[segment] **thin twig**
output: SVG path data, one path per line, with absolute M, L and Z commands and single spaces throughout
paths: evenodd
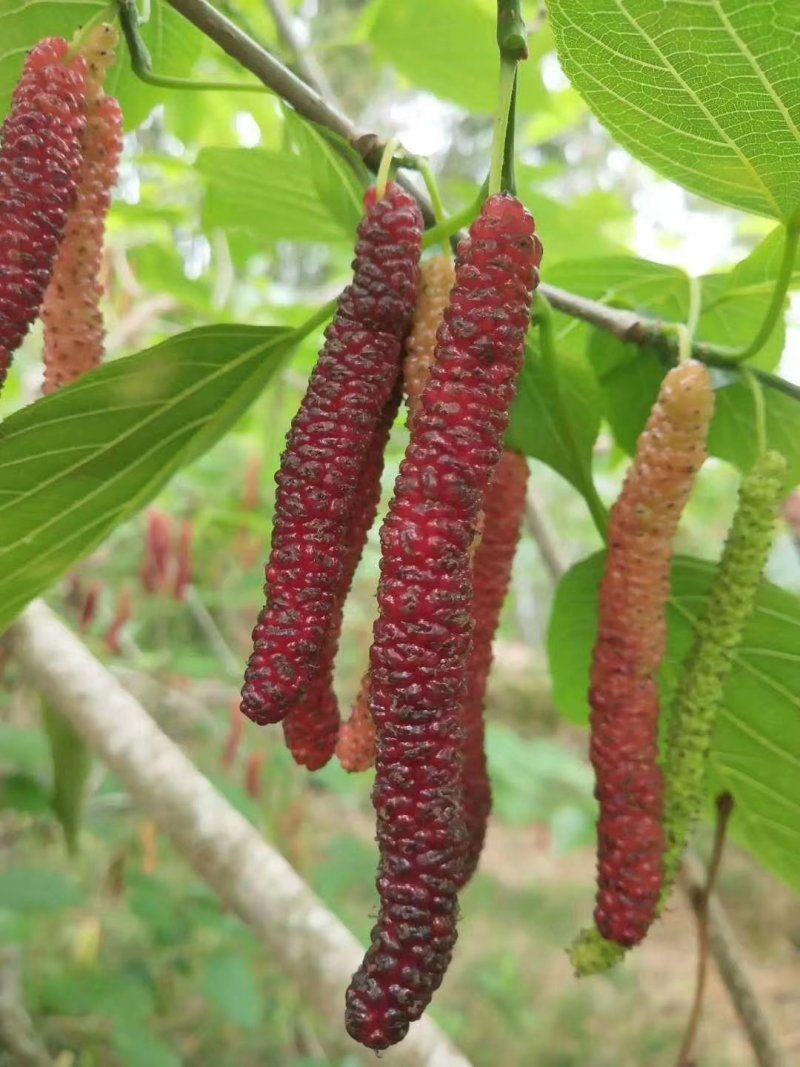
M 756 1063 L 761 1067 L 786 1067 L 786 1062 L 778 1044 L 773 1028 L 755 992 L 729 920 L 716 895 L 712 893 L 707 902 L 707 922 L 709 950 L 735 1010 L 750 1042 Z M 706 876 L 703 865 L 696 855 L 688 852 L 684 859 L 680 884 L 695 914 L 699 914 L 705 894 Z
M 525 523 L 528 531 L 535 541 L 543 562 L 550 576 L 554 587 L 558 584 L 568 568 L 562 556 L 546 514 L 529 494 L 526 502 Z
M 17 946 L 6 946 L 0 949 L 0 1050 L 4 1049 L 10 1054 L 11 1062 L 18 1067 L 53 1067 L 53 1061 L 44 1044 L 36 1033 L 31 1019 L 24 1004 L 21 976 L 21 953 Z
M 299 73 L 310 86 L 338 109 L 338 100 L 325 72 L 310 49 L 303 44 L 295 30 L 290 13 L 282 0 L 265 0 L 281 39 L 287 49 L 293 56 Z
M 709 949 L 709 933 L 708 906 L 711 895 L 714 890 L 721 863 L 728 826 L 734 803 L 734 799 L 731 793 L 725 792 L 718 796 L 716 803 L 717 816 L 712 854 L 707 873 L 705 886 L 696 908 L 696 916 L 698 932 L 697 966 L 694 998 L 676 1063 L 677 1067 L 690 1067 L 689 1055 L 695 1041 L 701 1018 L 708 967 Z
M 109 765 L 131 794 L 140 810 L 149 814 L 188 863 L 266 947 L 270 963 L 313 998 L 313 1005 L 335 1032 L 343 1032 L 343 993 L 364 952 L 361 946 L 335 915 L 328 911 L 291 866 L 236 809 L 229 804 L 181 750 L 160 729 L 144 709 L 42 601 L 33 601 L 8 631 L 10 649 L 28 682 L 43 694 L 74 727 L 94 753 Z M 415 1023 L 405 1041 L 381 1060 L 392 1067 L 469 1067 L 468 1061 L 431 1019 L 424 1018 Z M 365 1064 L 375 1064 L 374 1054 L 353 1045 L 350 1056 Z
M 373 170 L 377 170 L 385 146 L 377 135 L 357 130 L 353 122 L 340 109 L 329 102 L 206 0 L 167 0 L 173 7 L 287 103 L 301 116 L 336 133 L 351 144 Z M 426 194 L 401 175 L 397 179 L 417 198 L 427 224 L 433 225 L 435 220 L 431 204 Z

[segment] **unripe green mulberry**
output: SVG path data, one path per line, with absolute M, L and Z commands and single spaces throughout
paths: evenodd
M 741 483 L 739 501 L 720 563 L 696 627 L 694 642 L 685 660 L 668 727 L 666 756 L 665 826 L 667 841 L 663 903 L 678 873 L 689 837 L 703 799 L 707 763 L 716 717 L 723 700 L 724 689 L 745 624 L 751 614 L 763 570 L 773 541 L 776 512 L 782 493 L 787 469 L 785 457 L 770 450 L 760 457 Z

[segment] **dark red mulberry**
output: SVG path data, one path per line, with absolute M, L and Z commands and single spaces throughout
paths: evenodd
M 651 416 L 638 444 L 636 456 L 610 517 L 608 558 L 599 600 L 599 629 L 591 677 L 591 758 L 596 774 L 596 793 L 600 806 L 598 826 L 598 890 L 594 921 L 605 938 L 627 948 L 641 941 L 656 915 L 663 876 L 664 832 L 662 824 L 664 784 L 658 760 L 659 700 L 657 674 L 666 649 L 666 616 L 673 538 L 696 475 L 706 456 L 706 440 L 715 402 L 709 372 L 704 365 L 691 361 L 672 369 L 666 376 Z
M 122 114 L 116 99 L 104 95 L 102 85 L 107 67 L 113 63 L 118 34 L 112 26 L 102 25 L 95 28 L 80 49 L 89 65 L 86 94 L 86 126 L 82 139 L 83 158 L 76 202 L 71 210 L 50 283 L 45 294 L 42 309 L 44 328 L 45 393 L 51 393 L 100 365 L 104 352 L 104 325 L 100 305 L 103 289 L 100 278 L 106 221 L 122 148 Z
M 381 904 L 370 947 L 347 992 L 345 1021 L 350 1036 L 372 1049 L 382 1049 L 403 1039 L 410 1023 L 421 1015 L 444 976 L 456 940 L 457 888 L 461 878 L 465 839 L 462 797 L 462 745 L 461 708 L 466 686 L 472 624 L 471 549 L 486 489 L 498 460 L 521 365 L 541 250 L 531 217 L 514 197 L 504 194 L 491 197 L 461 248 L 455 286 L 439 335 L 435 362 L 381 535 L 383 553 L 378 615 L 371 654 L 371 708 L 377 732 L 376 781 L 373 795 L 381 857 L 377 883 Z
M 13 355 L 37 315 L 54 267 L 55 259 L 76 194 L 81 166 L 81 138 L 85 125 L 86 60 L 78 55 L 68 62 L 68 43 L 60 38 L 43 39 L 29 55 L 12 100 L 11 111 L 3 127 L 0 154 L 0 389 L 4 382 Z
M 524 514 L 529 470 L 526 458 L 518 453 L 504 450 L 485 498 L 482 531 L 473 561 L 474 617 L 475 623 L 468 669 L 468 683 L 463 706 L 463 724 L 465 733 L 463 783 L 467 841 L 461 884 L 466 884 L 476 869 L 483 846 L 492 799 L 485 752 L 484 704 L 487 684 L 492 662 L 492 646 L 507 593 Z
M 254 631 L 254 650 L 247 665 L 241 710 L 258 724 L 280 721 L 298 703 L 319 672 L 326 640 L 334 622 L 347 564 L 348 531 L 353 521 L 368 444 L 393 391 L 399 373 L 403 342 L 409 327 L 418 284 L 423 219 L 414 200 L 392 182 L 381 200 L 372 188 L 365 197 L 366 213 L 359 230 L 353 282 L 343 293 L 303 403 L 293 422 L 279 472 L 271 555 L 266 569 L 266 603 Z
M 340 639 L 344 605 L 379 505 L 385 448 L 399 407 L 400 393 L 398 382 L 385 407 L 368 447 L 357 492 L 352 524 L 347 532 L 346 558 L 335 611 L 322 654 L 320 671 L 296 706 L 292 708 L 283 721 L 285 740 L 296 762 L 312 771 L 323 767 L 334 754 L 340 729 L 340 711 L 334 688 L 334 667 Z

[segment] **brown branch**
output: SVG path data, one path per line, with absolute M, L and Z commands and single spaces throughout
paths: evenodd
M 337 107 L 330 103 L 206 0 L 167 0 L 173 7 L 287 103 L 301 116 L 338 134 L 354 147 L 373 170 L 377 169 L 385 146 L 375 134 L 359 131 L 349 117 Z M 398 180 L 417 198 L 427 224 L 432 225 L 435 220 L 429 198 L 401 175 Z
M 707 914 L 709 950 L 736 1012 L 749 1040 L 758 1067 L 786 1067 L 786 1062 L 780 1049 L 771 1024 L 755 992 L 734 933 L 726 914 L 716 895 L 712 893 L 707 902 Z M 680 884 L 696 915 L 701 915 L 705 895 L 706 875 L 703 865 L 696 855 L 688 852 L 684 858 Z
M 24 1005 L 21 975 L 20 950 L 15 946 L 0 947 L 0 1050 L 5 1049 L 10 1055 L 10 1062 L 19 1067 L 53 1067 L 53 1061 L 43 1043 L 36 1033 L 31 1019 Z
M 721 864 L 729 820 L 733 810 L 734 799 L 731 793 L 725 792 L 717 797 L 716 805 L 717 815 L 713 847 L 702 895 L 698 901 L 696 909 L 698 940 L 696 977 L 694 998 L 676 1062 L 676 1067 L 690 1067 L 689 1055 L 695 1042 L 701 1019 L 707 976 L 710 945 L 709 914 L 709 901 L 715 888 Z
M 525 523 L 526 527 L 536 544 L 543 562 L 554 586 L 558 584 L 568 568 L 562 556 L 554 534 L 546 515 L 530 494 L 526 502 Z
M 260 836 L 256 828 L 227 802 L 179 748 L 159 728 L 144 709 L 42 601 L 33 601 L 8 632 L 9 645 L 25 676 L 73 726 L 93 752 L 112 768 L 143 811 L 149 814 L 197 873 L 261 940 L 275 966 L 313 998 L 316 1008 L 336 1034 L 343 1032 L 343 993 L 364 951 L 335 915 L 327 910 L 286 860 Z M 469 1067 L 469 1062 L 429 1018 L 415 1022 L 406 1040 L 383 1058 L 391 1067 Z M 374 1066 L 374 1055 L 354 1046 L 351 1054 Z
M 271 14 L 279 35 L 285 46 L 293 55 L 298 70 L 306 83 L 338 109 L 338 102 L 334 91 L 327 77 L 326 73 L 309 48 L 305 47 L 295 31 L 291 14 L 282 0 L 264 0 Z

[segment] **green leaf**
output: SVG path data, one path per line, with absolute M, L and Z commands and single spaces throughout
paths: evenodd
M 709 798 L 728 788 L 737 800 L 732 825 L 735 836 L 772 871 L 800 891 L 800 772 L 800 598 L 764 581 L 733 666 L 712 747 L 709 781 Z M 587 694 L 592 650 L 596 639 L 598 590 L 605 563 L 605 552 L 586 558 L 571 569 L 559 585 L 550 622 L 548 644 L 556 707 L 573 722 L 586 723 L 588 716 Z M 662 707 L 668 707 L 682 662 L 692 640 L 693 628 L 715 569 L 713 564 L 695 559 L 677 558 L 672 569 L 672 595 L 668 611 L 669 648 L 662 676 Z
M 35 815 L 42 815 L 50 811 L 50 796 L 39 780 L 29 775 L 20 773 L 0 774 L 0 810 L 13 810 Z
M 600 396 L 595 376 L 584 355 L 566 347 L 558 349 L 558 383 L 554 382 L 540 351 L 535 335 L 528 346 L 506 441 L 509 447 L 545 462 L 581 491 L 585 485 L 593 448 L 600 425 Z M 570 420 L 566 426 L 562 413 Z
M 800 208 L 800 70 L 794 60 L 800 33 L 800 6 L 775 0 L 670 0 L 549 0 L 548 9 L 563 69 L 600 119 L 625 148 L 659 172 L 696 193 L 749 212 L 789 220 Z
M 91 753 L 86 744 L 68 720 L 45 702 L 43 706 L 43 722 L 50 746 L 53 780 L 52 807 L 61 825 L 68 851 L 72 854 L 77 852 L 79 836 L 83 813 L 86 786 L 91 766 Z
M 0 426 L 0 631 L 31 600 L 149 501 L 178 469 L 199 456 L 227 431 L 254 400 L 275 371 L 295 335 L 289 329 L 272 327 L 218 326 L 188 331 L 138 354 L 115 361 L 56 394 L 46 397 L 10 416 Z
M 76 29 L 108 8 L 106 0 L 20 0 L 0 15 L 0 121 L 6 116 L 12 91 L 20 76 L 26 52 L 46 36 L 62 36 L 69 40 Z M 204 36 L 162 0 L 153 0 L 150 21 L 142 26 L 142 36 L 150 52 L 155 72 L 180 77 L 190 74 L 204 43 Z M 118 99 L 124 113 L 126 130 L 141 124 L 154 108 L 168 96 L 177 92 L 145 84 L 133 74 L 125 42 L 119 46 L 117 63 L 106 76 L 106 91 Z
M 734 372 L 715 372 L 715 378 L 723 383 L 716 391 L 715 414 L 709 438 L 709 450 L 711 454 L 727 460 L 743 471 L 749 470 L 755 460 L 758 446 L 754 426 L 754 408 L 752 394 L 748 385 Z M 782 453 L 788 460 L 787 491 L 800 482 L 800 390 L 794 389 L 781 379 L 763 372 L 757 372 L 764 394 L 767 447 Z
M 591 339 L 589 357 L 598 377 L 603 397 L 603 410 L 616 440 L 625 451 L 632 455 L 656 398 L 667 368 L 661 359 L 651 351 L 623 343 L 600 331 L 594 331 Z M 733 464 L 742 472 L 748 471 L 755 461 L 758 446 L 752 392 L 738 370 L 713 368 L 712 374 L 715 390 L 715 411 L 709 435 L 709 453 Z M 787 491 L 800 481 L 800 393 L 778 377 L 759 370 L 758 375 L 764 395 L 767 446 L 782 453 L 788 460 Z
M 239 149 L 207 148 L 198 154 L 197 170 L 207 181 L 203 215 L 205 227 L 243 228 L 269 241 L 290 240 L 304 242 L 353 241 L 355 228 L 361 215 L 361 197 L 357 218 L 352 205 L 352 185 L 347 186 L 334 203 L 331 199 L 331 180 L 338 176 L 328 168 L 324 177 L 319 176 L 326 163 L 319 161 L 310 169 L 308 159 L 289 152 L 279 152 L 262 149 Z M 318 181 L 324 184 L 323 194 L 328 200 L 321 199 Z M 339 179 L 347 172 L 343 164 Z
M 0 909 L 24 912 L 55 912 L 76 906 L 81 903 L 82 897 L 75 884 L 57 871 L 51 870 L 16 868 L 12 870 L 0 871 Z
M 300 118 L 285 107 L 286 123 L 291 137 L 301 157 L 310 170 L 312 181 L 320 202 L 334 219 L 338 219 L 346 234 L 353 235 L 362 217 L 364 192 L 371 181 L 371 176 L 362 159 L 349 143 L 332 131 Z
M 378 0 L 369 13 L 368 35 L 381 60 L 394 67 L 409 80 L 414 88 L 427 90 L 476 114 L 490 114 L 496 105 L 498 70 L 494 5 L 483 0 L 462 0 L 455 6 L 451 0 L 426 0 L 424 6 L 392 0 Z M 519 111 L 533 111 L 535 101 L 544 95 L 537 64 L 529 61 L 520 66 Z
M 183 1061 L 180 1056 L 160 1039 L 132 1021 L 122 1026 L 116 1026 L 113 1035 L 113 1045 L 122 1062 L 128 1067 L 181 1067 Z
M 240 955 L 229 952 L 214 955 L 207 963 L 205 981 L 205 993 L 210 1002 L 215 1005 L 228 1021 L 245 1029 L 251 1030 L 257 1028 L 264 1016 L 264 1005 L 258 983 L 251 964 Z

